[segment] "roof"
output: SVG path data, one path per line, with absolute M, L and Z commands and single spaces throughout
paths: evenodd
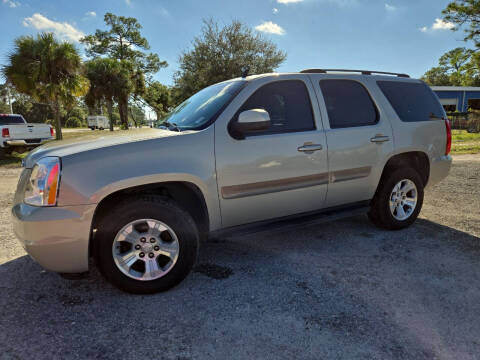
M 431 86 L 431 89 L 434 91 L 459 91 L 463 92 L 464 91 L 476 91 L 480 92 L 480 87 L 471 87 L 453 86 Z

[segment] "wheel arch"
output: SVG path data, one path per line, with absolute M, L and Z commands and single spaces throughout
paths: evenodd
M 420 151 L 410 151 L 392 155 L 387 161 L 384 166 L 380 180 L 379 184 L 391 171 L 400 167 L 410 167 L 417 171 L 421 178 L 424 186 L 424 188 L 427 184 L 429 179 L 430 173 L 430 161 L 428 156 L 426 152 Z
M 201 239 L 207 237 L 210 229 L 210 220 L 209 213 L 205 197 L 200 188 L 195 183 L 184 181 L 164 181 L 166 182 L 150 183 L 121 189 L 113 192 L 102 198 L 95 209 L 91 225 L 89 247 L 89 254 L 92 255 L 95 247 L 95 232 L 102 218 L 115 204 L 128 198 L 133 198 L 139 195 L 157 195 L 164 196 L 176 202 L 180 207 L 191 215 L 197 226 L 199 233 Z

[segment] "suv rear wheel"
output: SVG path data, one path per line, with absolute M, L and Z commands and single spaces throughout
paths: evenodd
M 420 175 L 412 168 L 401 168 L 388 172 L 383 178 L 372 202 L 369 217 L 374 224 L 380 227 L 388 229 L 401 229 L 409 226 L 416 220 L 423 204 L 424 188 Z
M 199 241 L 197 228 L 191 216 L 171 200 L 156 196 L 148 196 L 123 202 L 101 220 L 95 236 L 95 259 L 102 274 L 114 285 L 127 292 L 144 294 L 164 291 L 176 285 L 186 277 L 194 265 L 197 256 Z

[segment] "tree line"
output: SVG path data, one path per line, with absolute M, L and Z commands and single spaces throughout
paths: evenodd
M 7 64 L 1 69 L 6 82 L 0 88 L 0 112 L 9 112 L 5 99 L 9 97 L 13 98 L 15 110 L 35 122 L 43 122 L 53 118 L 57 139 L 62 139 L 62 126 L 74 125 L 88 114 L 97 114 L 105 110 L 110 121 L 110 131 L 118 120 L 122 129 L 128 129 L 129 117 L 133 120 L 144 117 L 142 107 L 149 106 L 160 120 L 168 111 L 201 89 L 212 84 L 240 76 L 247 65 L 251 74 L 273 72 L 286 58 L 286 53 L 278 49 L 276 45 L 237 20 L 221 28 L 213 19 L 205 20 L 199 36 L 193 38 L 192 47 L 179 55 L 179 70 L 174 74 L 173 86 L 169 87 L 153 79 L 154 74 L 169 65 L 156 54 L 149 52 L 151 46 L 141 32 L 142 27 L 136 18 L 105 13 L 105 29 L 98 29 L 80 40 L 85 47 L 87 60 L 83 61 L 79 51 L 72 43 L 60 41 L 51 33 L 40 33 L 35 36 L 23 36 L 16 39 L 13 51 L 9 54 Z
M 458 47 L 445 53 L 438 61 L 438 65 L 428 70 L 421 78 L 429 85 L 442 86 L 480 86 L 480 0 L 457 0 L 449 3 L 442 13 L 444 21 L 454 24 L 453 31 L 464 30 L 464 41 L 468 41 L 473 42 L 473 48 L 462 47 Z

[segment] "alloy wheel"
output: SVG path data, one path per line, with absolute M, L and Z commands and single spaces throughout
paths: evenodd
M 390 195 L 389 203 L 389 207 L 392 215 L 396 220 L 403 221 L 407 219 L 411 216 L 415 209 L 417 204 L 418 197 L 418 193 L 417 188 L 414 182 L 409 179 L 403 179 L 396 184 L 393 189 Z
M 165 276 L 175 265 L 177 261 L 179 253 L 179 241 L 174 231 L 166 224 L 160 221 L 152 219 L 140 219 L 131 222 L 124 226 L 117 234 L 113 242 L 112 248 L 112 252 L 115 264 L 122 273 L 133 279 L 143 281 L 151 281 Z

